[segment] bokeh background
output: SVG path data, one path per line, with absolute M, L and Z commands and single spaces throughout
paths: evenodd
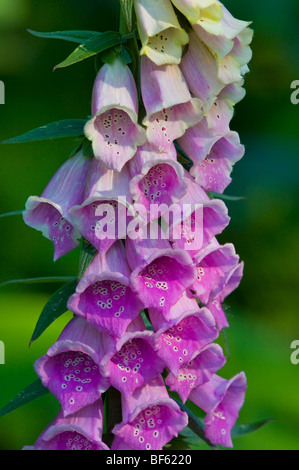
M 226 379 L 242 370 L 246 372 L 249 385 L 245 404 L 240 415 L 240 424 L 273 417 L 273 422 L 254 434 L 235 440 L 235 449 L 299 449 L 299 367 L 290 362 L 290 343 L 299 337 L 298 300 L 298 245 L 299 233 L 297 204 L 299 165 L 298 153 L 299 106 L 290 104 L 291 82 L 299 78 L 298 0 L 227 0 L 223 3 L 239 19 L 252 20 L 255 33 L 253 46 L 254 55 L 246 82 L 247 96 L 236 108 L 232 129 L 238 131 L 246 148 L 246 156 L 235 166 L 233 182 L 226 192 L 231 195 L 244 196 L 245 200 L 227 203 L 232 221 L 220 238 L 220 242 L 233 242 L 246 267 L 242 285 L 227 299 L 230 327 L 227 334 L 231 358 L 221 373 Z M 27 28 L 39 31 L 51 31 L 73 29 L 109 30 L 118 28 L 118 0 L 0 0 L 0 79 L 6 84 L 6 104 L 0 106 L 0 141 L 47 123 L 66 118 L 85 118 L 90 112 L 91 93 L 95 72 L 93 59 L 53 73 L 53 67 L 68 55 L 75 45 L 61 41 L 35 38 L 26 32 Z M 50 296 L 60 286 L 53 284 L 8 286 L 0 290 L 0 338 L 6 345 L 6 365 L 0 365 L 0 408 L 35 378 L 32 364 L 57 338 L 70 316 L 66 314 L 53 324 L 29 350 L 28 343 L 41 310 Z M 40 194 L 50 178 L 77 144 L 72 138 L 49 142 L 0 146 L 0 213 L 22 209 L 28 196 Z M 52 245 L 38 233 L 24 225 L 21 216 L 0 219 L 0 249 L 1 265 L 0 280 L 53 275 L 73 275 L 77 273 L 79 251 L 74 251 L 54 264 Z M 0 419 L 0 449 L 19 449 L 34 442 L 40 433 L 55 416 L 58 409 L 57 402 L 50 394 Z

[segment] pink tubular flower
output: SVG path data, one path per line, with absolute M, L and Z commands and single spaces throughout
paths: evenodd
M 150 143 L 154 144 L 161 153 L 167 151 L 171 146 L 174 140 L 182 136 L 188 128 L 200 121 L 204 114 L 203 110 L 202 101 L 196 98 L 192 98 L 186 82 L 180 69 L 177 65 L 171 65 L 157 66 L 147 58 L 143 56 L 142 60 L 141 77 L 142 96 L 147 115 L 142 122 L 147 128 L 147 138 Z
M 40 197 L 34 196 L 30 196 L 26 203 L 26 208 L 23 214 L 23 218 L 26 224 L 42 232 L 43 236 L 52 241 L 54 246 L 54 261 L 80 245 L 78 240 L 81 236 L 79 232 L 72 226 L 69 214 L 69 209 L 75 205 L 82 203 L 84 196 L 85 182 L 90 163 L 90 158 L 86 158 L 81 151 L 73 157 L 67 160 L 60 168 L 52 178 Z
M 184 316 L 198 313 L 199 309 L 198 304 L 195 299 L 189 292 L 185 290 L 179 301 L 170 308 L 168 312 L 161 314 L 161 311 L 150 308 L 148 311 L 151 323 L 155 331 L 166 330 L 172 326 L 178 323 Z M 215 326 L 215 322 L 212 318 L 211 326 Z
M 182 412 L 176 402 L 169 397 L 163 380 L 161 376 L 149 384 L 136 390 L 134 394 L 128 398 L 123 395 L 122 400 L 123 421 L 114 427 L 113 432 L 116 436 L 116 441 L 112 448 L 113 449 L 123 450 L 127 448 L 139 450 L 160 450 L 188 424 L 188 418 L 186 413 Z
M 93 159 L 87 178 L 85 197 L 83 204 L 74 207 L 70 210 L 70 214 L 73 224 L 80 232 L 97 250 L 103 254 L 112 246 L 117 239 L 125 237 L 127 224 L 132 217 L 128 213 L 133 213 L 132 200 L 129 192 L 130 174 L 126 165 L 120 173 L 113 170 L 107 170 L 99 160 Z
M 101 368 L 102 374 L 108 377 L 112 386 L 120 391 L 125 396 L 129 397 L 134 393 L 136 389 L 154 380 L 164 370 L 164 363 L 157 355 L 155 351 L 154 336 L 153 332 L 147 331 L 136 331 L 138 332 L 127 333 L 123 335 L 121 339 L 116 342 L 114 338 L 105 335 L 103 345 L 106 351 L 106 353 L 101 363 Z
M 154 146 L 148 143 L 139 148 L 135 156 L 130 162 L 130 170 L 132 178 L 130 185 L 130 192 L 135 203 L 143 205 L 149 215 L 146 222 L 152 221 L 153 215 L 150 210 L 153 204 L 160 205 L 163 213 L 162 204 L 166 207 L 176 202 L 185 194 L 187 187 L 185 180 L 183 167 L 178 163 L 176 151 L 174 145 L 171 146 L 167 153 L 159 153 Z
M 188 51 L 182 59 L 180 66 L 185 79 L 192 94 L 201 100 L 204 106 L 205 112 L 208 112 L 219 94 L 225 85 L 221 81 L 218 75 L 218 62 L 216 58 L 212 53 L 198 37 L 193 30 L 189 35 L 190 41 Z
M 195 314 L 186 314 L 174 325 L 167 329 L 163 328 L 156 333 L 156 338 L 158 349 L 157 354 L 166 364 L 169 370 L 176 376 L 181 368 L 188 363 L 195 354 L 201 349 L 217 339 L 218 335 L 218 331 L 215 327 L 215 322 L 213 316 L 206 308 L 199 309 Z
M 210 128 L 208 121 L 204 118 L 201 122 L 192 128 L 188 129 L 185 135 L 178 140 L 179 144 L 192 160 L 194 164 L 190 171 L 191 175 L 195 178 L 196 182 L 201 185 L 204 189 L 217 192 L 222 193 L 231 182 L 231 174 L 234 164 L 242 158 L 244 154 L 244 146 L 240 144 L 239 136 L 236 132 L 226 131 L 220 134 L 221 130 Z M 218 108 L 212 110 L 217 112 Z M 220 119 L 220 114 L 216 114 Z M 210 115 L 212 119 L 212 111 Z
M 240 282 L 242 275 L 243 263 L 239 263 L 239 257 L 236 253 L 233 244 L 226 244 L 222 246 L 217 243 L 213 242 L 206 248 L 199 252 L 197 256 L 193 258 L 198 271 L 197 279 L 191 288 L 203 304 L 207 304 L 216 299 L 221 298 L 221 302 L 230 293 L 235 289 Z M 237 271 L 238 275 L 234 277 L 233 274 Z
M 221 347 L 217 344 L 208 344 L 206 347 L 195 353 L 188 363 L 180 369 L 176 375 L 170 373 L 166 379 L 166 383 L 170 388 L 170 390 L 178 393 L 184 403 L 186 402 L 193 389 L 210 381 L 212 377 L 217 371 L 223 367 L 226 361 Z
M 101 332 L 107 333 L 115 336 L 119 338 L 126 332 L 128 326 L 139 314 L 143 307 L 142 303 L 138 299 L 129 286 L 129 280 L 131 272 L 127 263 L 122 243 L 118 241 L 109 249 L 105 255 L 97 254 L 81 280 L 77 286 L 76 293 L 71 296 L 68 303 L 68 307 L 71 311 L 85 319 Z
M 179 64 L 182 54 L 182 47 L 188 43 L 188 34 L 181 27 L 178 21 L 170 0 L 135 0 L 135 7 L 138 29 L 142 46 L 140 54 L 145 55 L 156 64 L 160 66 L 166 64 Z
M 107 390 L 109 386 L 109 382 L 100 374 L 99 365 L 103 355 L 101 348 L 101 335 L 90 325 L 80 318 L 74 318 L 66 327 L 61 334 L 56 343 L 52 345 L 45 356 L 43 356 L 36 361 L 34 367 L 44 386 L 49 388 L 52 394 L 55 395 L 61 404 L 64 417 L 73 414 L 98 400 L 103 392 Z
M 228 447 L 233 447 L 231 439 L 231 431 L 238 417 L 240 409 L 243 405 L 247 386 L 245 373 L 241 372 L 230 380 L 226 380 L 216 375 L 213 376 L 210 381 L 194 389 L 191 393 L 189 398 L 198 406 L 204 410 L 207 414 L 205 421 L 205 435 L 213 444 Z
M 85 127 L 85 134 L 88 139 L 91 140 L 95 158 L 99 160 L 109 169 L 121 171 L 126 162 L 133 157 L 137 149 L 137 147 L 145 143 L 146 138 L 144 129 L 138 123 L 138 99 L 135 81 L 130 69 L 117 57 L 112 64 L 105 64 L 99 72 L 96 78 L 93 90 L 92 105 L 92 119 L 88 121 Z
M 227 208 L 223 201 L 215 199 L 211 200 L 204 191 L 186 171 L 185 173 L 185 181 L 187 185 L 187 191 L 178 204 L 180 211 L 175 211 L 172 223 L 169 228 L 169 213 L 162 216 L 162 226 L 164 230 L 169 229 L 170 240 L 173 242 L 173 249 L 185 249 L 192 256 L 209 244 L 215 236 L 221 233 L 229 223 L 230 219 Z
M 132 240 L 127 237 L 126 244 L 126 249 L 128 261 L 133 271 L 131 275 L 130 282 L 132 289 L 137 295 L 143 304 L 145 308 L 151 308 L 161 312 L 162 315 L 167 315 L 170 309 L 180 298 L 185 290 L 193 283 L 196 278 L 196 269 L 190 256 L 184 250 L 173 250 L 168 240 L 163 240 L 148 239 L 142 240 Z
M 41 435 L 33 446 L 25 446 L 23 450 L 56 450 L 62 451 L 69 450 L 109 450 L 106 444 L 102 442 L 103 418 L 103 405 L 101 399 L 73 414 L 65 417 L 61 411 L 56 419 L 51 423 Z

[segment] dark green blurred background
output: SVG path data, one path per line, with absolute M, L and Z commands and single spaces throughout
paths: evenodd
M 239 422 L 254 421 L 265 418 L 273 418 L 274 422 L 256 433 L 235 441 L 235 449 L 299 449 L 299 367 L 290 363 L 290 343 L 299 337 L 298 300 L 298 248 L 299 228 L 297 220 L 298 180 L 299 169 L 298 148 L 299 106 L 290 104 L 291 82 L 299 78 L 299 40 L 298 36 L 299 0 L 242 0 L 225 0 L 225 6 L 239 19 L 252 20 L 255 33 L 253 45 L 254 56 L 246 82 L 247 96 L 237 107 L 231 129 L 239 131 L 246 148 L 246 155 L 233 172 L 234 180 L 226 193 L 246 197 L 244 201 L 227 203 L 233 220 L 221 237 L 221 242 L 233 242 L 245 265 L 245 275 L 240 288 L 228 298 L 230 328 L 227 332 L 231 358 L 220 374 L 227 378 L 244 369 L 248 378 L 247 398 Z M 66 118 L 85 118 L 90 112 L 91 93 L 95 72 L 93 59 L 53 73 L 52 68 L 70 53 L 75 44 L 35 38 L 26 32 L 27 27 L 41 32 L 74 29 L 108 30 L 118 28 L 118 0 L 0 0 L 0 79 L 6 84 L 6 104 L 0 106 L 0 141 L 47 123 Z M 71 316 L 66 313 L 29 350 L 28 343 L 37 319 L 48 298 L 59 286 L 52 283 L 34 286 L 12 286 L 0 289 L 0 338 L 6 345 L 6 365 L 0 365 L 0 408 L 35 378 L 32 364 L 55 340 Z M 73 139 L 49 142 L 0 147 L 0 213 L 22 209 L 28 196 L 40 194 L 50 178 L 76 145 Z M 0 219 L 1 282 L 7 279 L 54 275 L 76 275 L 79 254 L 77 250 L 53 264 L 53 250 L 50 242 L 23 224 L 21 216 Z M 39 434 L 55 416 L 58 408 L 56 399 L 48 395 L 0 420 L 0 449 L 20 449 L 23 445 L 34 443 Z

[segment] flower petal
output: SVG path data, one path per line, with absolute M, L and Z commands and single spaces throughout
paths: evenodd
M 79 152 L 73 157 L 64 163 L 55 174 L 43 192 L 41 197 L 31 196 L 26 203 L 26 208 L 23 214 L 23 219 L 27 225 L 41 231 L 44 236 L 53 242 L 54 246 L 54 261 L 78 246 L 81 235 L 70 223 L 69 209 L 76 204 L 81 204 L 84 197 L 85 183 L 90 163 L 90 159 L 83 156 L 83 152 Z
M 194 355 L 191 359 L 185 366 L 181 367 L 177 375 L 170 373 L 166 380 L 166 384 L 170 387 L 171 391 L 177 392 L 180 396 L 184 404 L 185 403 L 193 389 L 210 381 L 212 377 L 217 371 L 223 367 L 226 361 L 221 348 L 218 344 L 210 344 Z
M 42 382 L 60 402 L 63 410 L 64 417 L 74 413 L 98 400 L 103 392 L 107 390 L 109 386 L 109 382 L 101 376 L 99 369 L 101 336 L 92 326 L 87 324 L 81 319 L 75 317 L 67 326 L 55 344 L 48 350 L 47 354 L 36 361 L 34 367 Z
M 206 309 L 201 309 L 195 314 L 187 315 L 176 324 L 165 331 L 161 330 L 156 333 L 158 349 L 157 353 L 167 365 L 171 372 L 176 376 L 181 367 L 187 364 L 196 353 L 205 346 L 217 339 L 218 335 L 217 329 L 211 325 L 211 313 Z
M 188 43 L 188 34 L 181 28 L 171 4 L 170 0 L 135 0 L 135 8 L 139 33 L 142 44 L 141 55 L 147 55 L 152 61 L 158 65 L 169 64 L 179 64 L 182 54 L 182 47 Z
M 215 374 L 209 382 L 194 389 L 190 395 L 190 399 L 207 413 L 205 420 L 206 427 L 205 432 L 206 437 L 215 445 L 221 445 L 227 447 L 233 447 L 230 434 L 233 427 L 238 417 L 241 408 L 244 402 L 245 392 L 247 387 L 245 374 L 242 372 L 229 380 L 225 380 Z
M 139 314 L 143 307 L 136 295 L 129 286 L 129 281 L 130 271 L 121 242 L 116 242 L 107 252 L 105 255 L 97 254 L 84 276 L 77 286 L 76 293 L 70 297 L 68 304 L 68 308 L 75 313 L 85 319 L 101 332 L 104 332 L 115 336 L 120 337 L 124 334 L 128 326 Z

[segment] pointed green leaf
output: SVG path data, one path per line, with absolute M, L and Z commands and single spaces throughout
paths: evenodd
M 207 191 L 207 193 L 211 199 L 220 199 L 226 201 L 238 201 L 246 199 L 245 197 L 233 196 L 222 194 L 212 191 Z
M 35 278 L 19 279 L 10 280 L 3 282 L 0 284 L 0 288 L 8 285 L 15 284 L 20 284 L 18 283 L 27 284 L 45 283 L 60 282 L 65 282 L 74 280 L 74 277 L 60 276 L 56 277 L 52 276 L 54 277 L 39 277 Z
M 94 257 L 97 251 L 95 247 L 88 242 L 87 240 L 83 239 L 81 250 L 79 266 L 79 272 L 78 277 L 79 281 L 83 277 L 86 270 L 90 264 Z
M 68 310 L 67 305 L 68 300 L 75 291 L 77 283 L 76 278 L 60 288 L 57 292 L 54 293 L 42 311 L 37 323 L 29 344 L 30 345 L 37 339 L 40 337 L 40 336 L 48 327 L 51 324 L 58 318 Z
M 120 1 L 122 12 L 123 15 L 127 25 L 129 31 L 132 31 L 132 25 L 133 5 L 133 0 L 120 0 Z
M 243 424 L 235 425 L 233 429 L 231 434 L 232 438 L 241 437 L 254 432 L 261 428 L 262 427 L 274 421 L 273 419 L 266 419 L 261 421 L 253 423 L 247 424 Z
M 26 404 L 31 402 L 40 397 L 50 392 L 49 390 L 42 385 L 40 379 L 39 379 L 29 385 L 23 390 L 12 400 L 5 406 L 0 410 L 0 417 L 1 417 L 13 411 Z
M 23 213 L 23 210 L 17 210 L 19 211 L 7 212 L 9 213 L 0 214 L 0 218 L 8 217 L 10 216 L 19 215 Z
M 66 67 L 72 65 L 104 51 L 121 43 L 122 41 L 121 35 L 117 32 L 111 31 L 107 31 L 109 32 L 99 33 L 91 37 L 78 47 L 68 56 L 66 60 L 57 65 L 54 69 Z
M 44 38 L 55 39 L 59 39 L 77 43 L 81 44 L 83 42 L 100 33 L 95 31 L 73 30 L 66 31 L 46 32 L 40 32 L 28 29 L 27 31 L 31 34 L 37 37 Z
M 16 137 L 9 139 L 0 143 L 5 144 L 9 144 L 30 142 L 37 141 L 49 140 L 58 138 L 80 136 L 84 136 L 84 127 L 87 120 L 79 119 L 69 119 L 55 122 L 42 126 Z

